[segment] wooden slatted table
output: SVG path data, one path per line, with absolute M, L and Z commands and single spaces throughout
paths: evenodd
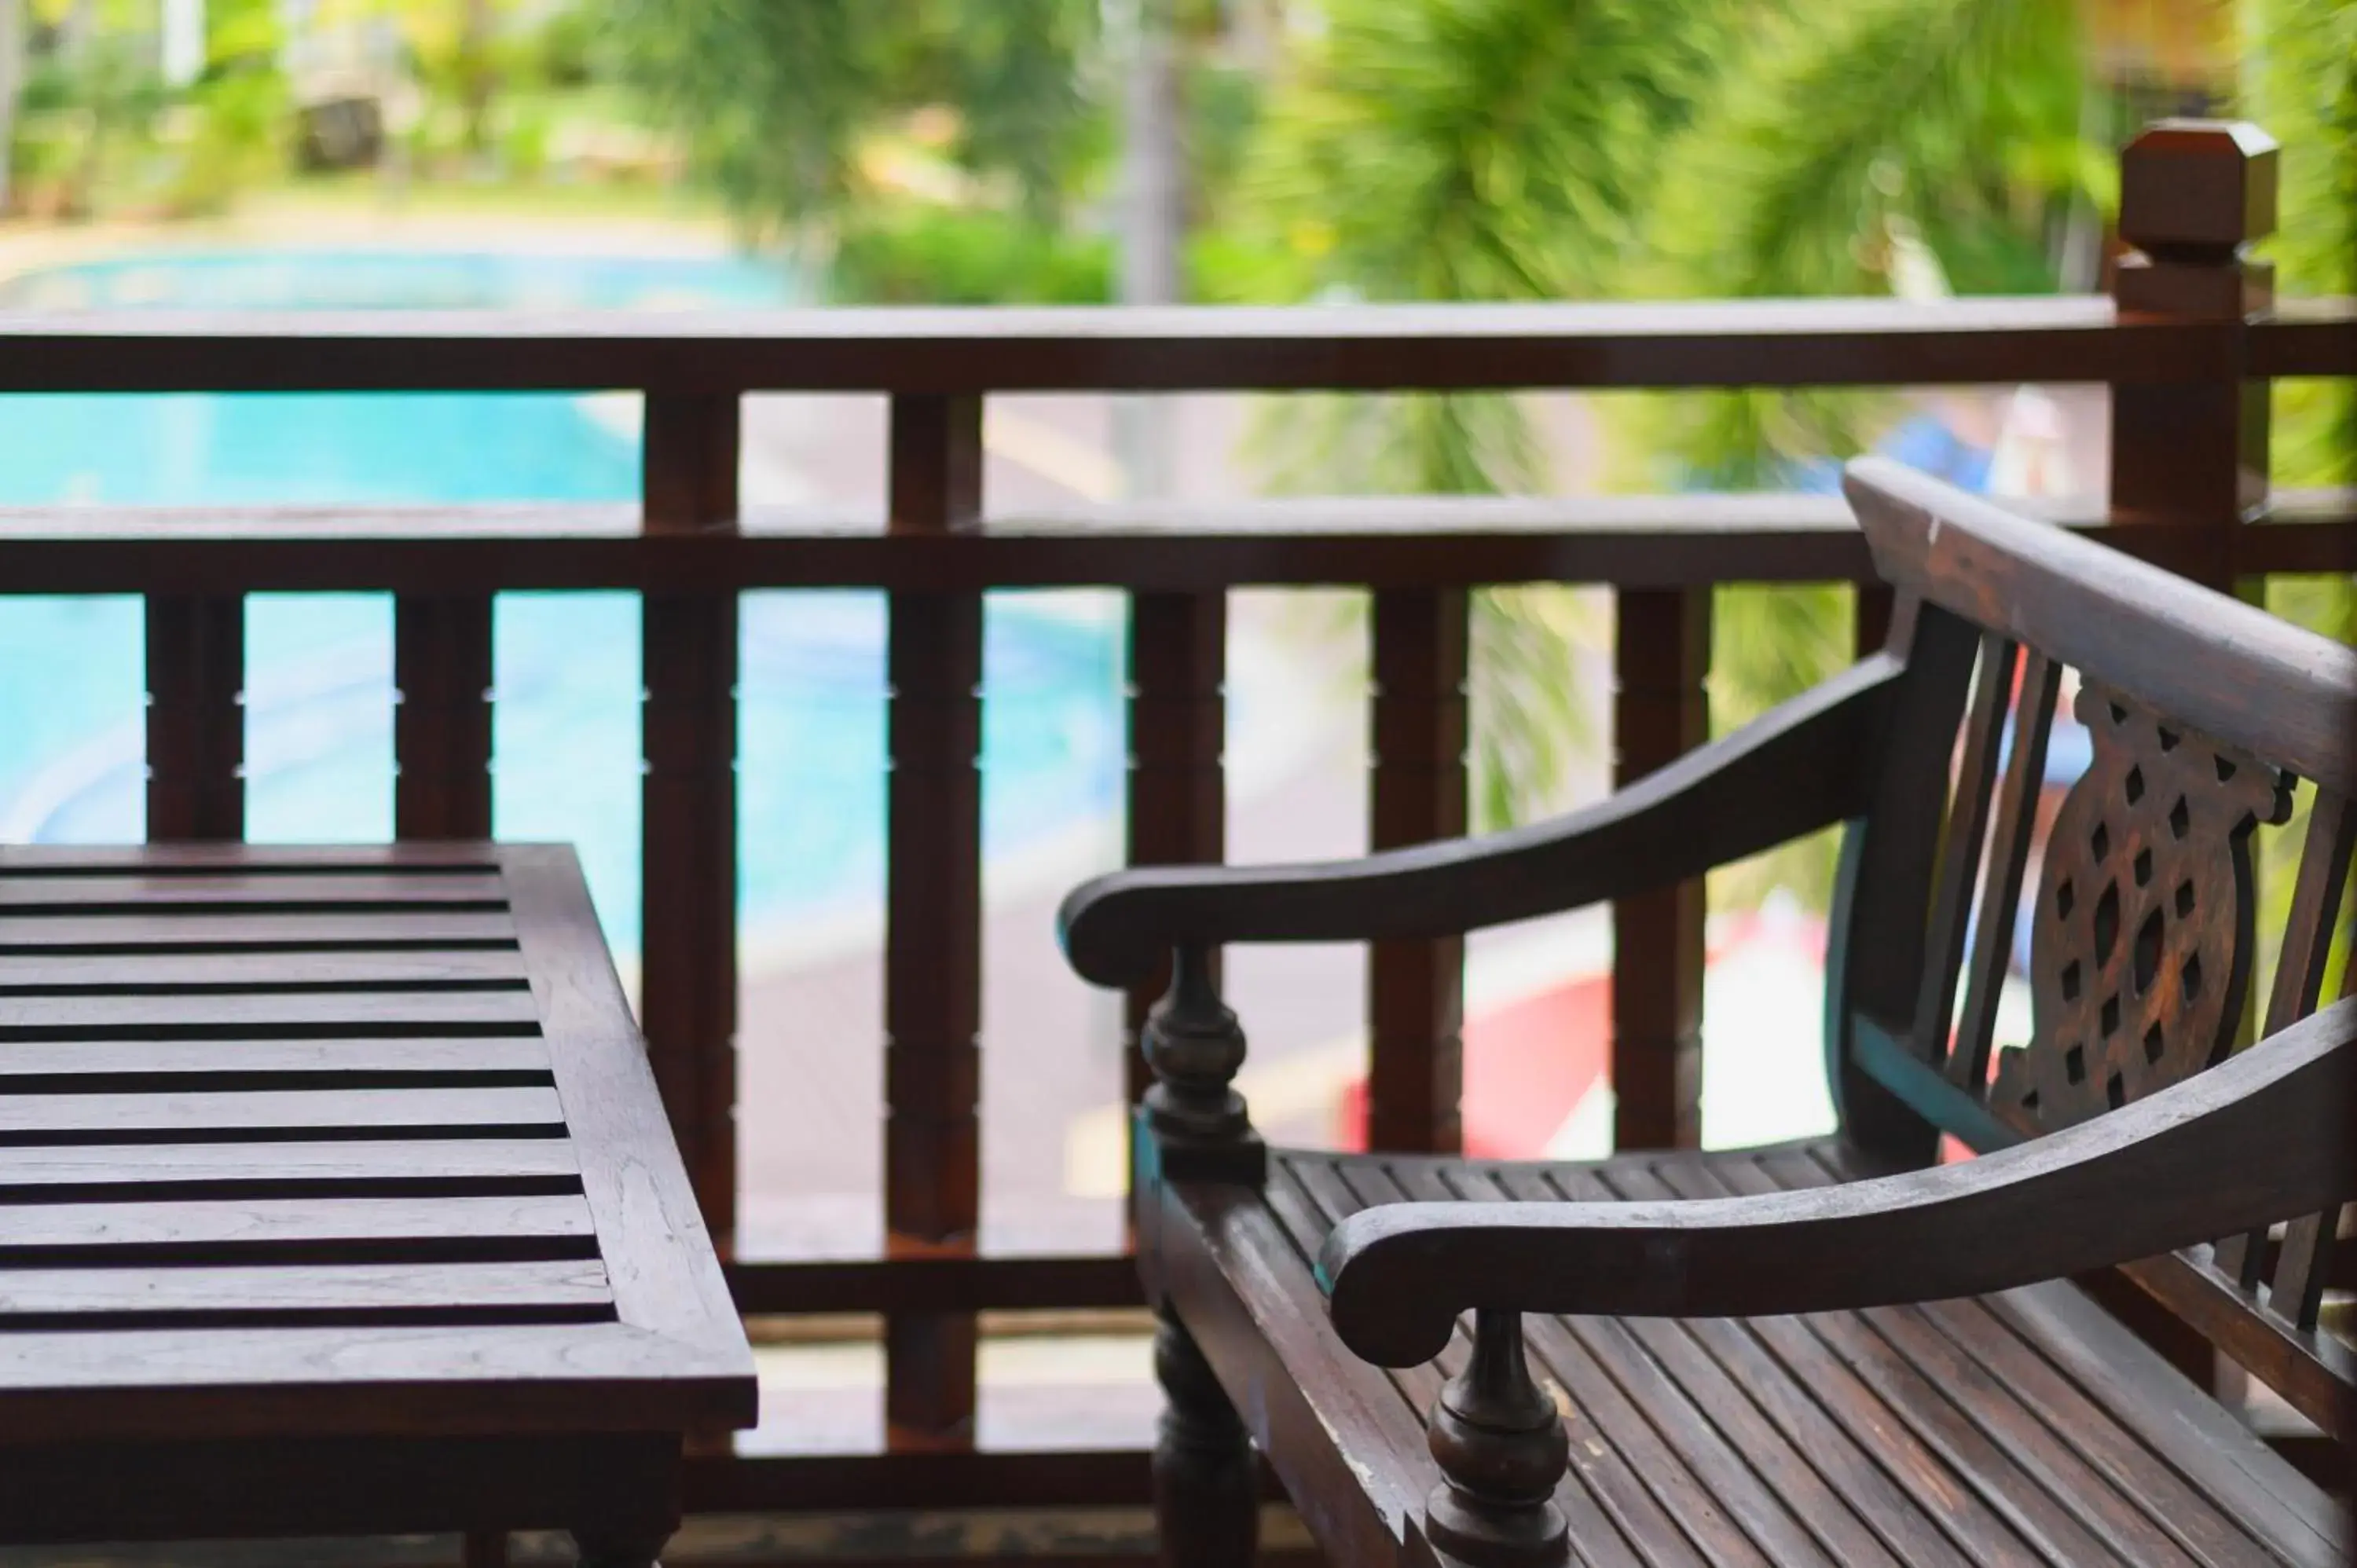
M 411 845 L 327 851 L 207 845 L 122 849 L 0 849 L 0 1541 L 43 1541 L 565 1528 L 597 1564 L 647 1564 L 676 1524 L 683 1435 L 752 1423 L 753 1366 L 571 851 L 545 846 Z

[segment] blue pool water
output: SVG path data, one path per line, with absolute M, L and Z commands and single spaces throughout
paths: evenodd
M 88 502 L 203 506 L 283 501 L 325 504 L 517 500 L 627 500 L 637 493 L 636 419 L 594 418 L 580 401 L 554 395 L 272 395 L 0 398 L 0 505 Z M 750 929 L 873 903 L 881 889 L 885 752 L 884 604 L 874 593 L 748 594 L 741 615 L 740 896 Z M 505 595 L 496 620 L 496 831 L 504 837 L 572 840 L 582 853 L 601 915 L 618 949 L 635 950 L 638 933 L 638 607 L 629 595 Z M 638 307 L 782 303 L 781 278 L 748 262 L 278 252 L 154 257 L 61 270 L 0 286 L 0 305 Z M 247 811 L 253 838 L 285 841 L 384 838 L 391 832 L 391 606 L 383 596 L 255 596 L 248 600 Z M 141 615 L 135 600 L 0 598 L 0 843 L 136 839 L 142 832 Z M 1000 854 L 1114 810 L 1121 774 L 1119 622 L 1007 595 L 993 602 L 985 633 L 985 832 L 986 853 Z

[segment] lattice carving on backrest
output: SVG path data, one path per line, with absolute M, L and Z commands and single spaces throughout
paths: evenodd
M 2093 738 L 2093 765 L 2066 796 L 2050 832 L 2037 895 L 2032 938 L 2033 1036 L 2030 1045 L 2004 1051 L 1990 1097 L 1993 1111 L 2018 1123 L 2050 1132 L 2098 1114 L 2212 1066 L 2231 1050 L 2248 990 L 2255 941 L 2250 835 L 2258 822 L 2280 823 L 2290 815 L 2292 779 L 2277 769 L 2186 733 L 2115 691 L 2083 683 L 2074 710 Z

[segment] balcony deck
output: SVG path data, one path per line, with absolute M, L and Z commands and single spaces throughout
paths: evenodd
M 2103 384 L 2114 390 L 2109 505 L 2054 521 L 2211 582 L 2357 571 L 2357 494 L 2300 491 L 2244 503 L 2248 433 L 2219 416 L 2251 385 L 2287 376 L 2357 376 L 2357 301 L 2305 302 L 2242 318 L 2177 317 L 2089 298 L 1137 311 L 840 311 L 622 321 L 434 316 L 0 316 L 0 391 L 625 391 L 647 396 L 643 496 L 636 507 L 18 509 L 0 512 L 0 594 L 141 595 L 146 603 L 147 819 L 158 839 L 241 837 L 245 595 L 360 590 L 394 596 L 398 837 L 433 841 L 490 833 L 492 600 L 517 590 L 620 590 L 641 596 L 645 670 L 640 1019 L 700 1202 L 724 1245 L 738 1228 L 737 637 L 739 596 L 760 589 L 869 588 L 888 596 L 888 929 L 879 978 L 888 1035 L 880 1247 L 862 1254 L 775 1262 L 738 1251 L 729 1283 L 748 1316 L 881 1315 L 885 1391 L 879 1444 L 854 1454 L 714 1449 L 692 1463 L 690 1509 L 713 1514 L 1135 1505 L 1146 1497 L 1146 1455 L 1077 1442 L 994 1450 L 976 1434 L 978 1314 L 1135 1307 L 1139 1286 L 1125 1255 L 994 1251 L 982 1227 L 978 1069 L 984 918 L 976 752 L 984 596 L 1008 588 L 1103 586 L 1130 597 L 1126 856 L 1135 864 L 1215 860 L 1226 843 L 1222 736 L 1229 593 L 1256 586 L 1346 585 L 1372 593 L 1371 837 L 1381 847 L 1463 832 L 1468 589 L 1522 582 L 1598 585 L 1617 596 L 1616 773 L 1625 780 L 1667 762 L 1703 736 L 1714 585 L 1862 581 L 1867 557 L 1837 500 L 1787 494 L 1555 498 L 1327 498 L 999 509 L 980 481 L 984 402 L 1008 393 Z M 1614 910 L 1617 1135 L 1626 1145 L 1693 1138 L 1701 902 L 1677 891 Z M 1395 944 L 1370 990 L 1369 1140 L 1377 1148 L 1448 1149 L 1458 1136 L 1458 944 Z M 740 399 L 759 392 L 853 391 L 889 400 L 885 505 L 870 515 L 739 505 Z M 1857 608 L 1862 645 L 1888 609 L 1871 592 Z

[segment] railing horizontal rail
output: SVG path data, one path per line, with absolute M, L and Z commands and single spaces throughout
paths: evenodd
M 2270 318 L 2249 328 L 2249 375 L 2254 378 L 2357 375 L 2357 299 L 2342 298 L 2284 301 Z
M 427 520 L 396 512 L 254 511 L 182 519 L 156 513 L 0 510 L 1 594 L 586 590 L 686 592 L 859 587 L 913 592 L 1101 585 L 1184 593 L 1240 585 L 1467 586 L 1531 582 L 1684 587 L 1719 582 L 1863 581 L 1870 573 L 1863 541 L 1836 497 L 1726 495 L 1559 499 L 1408 498 L 1222 502 L 1218 510 L 1128 507 L 991 520 L 971 532 L 937 535 L 884 534 L 874 522 L 748 515 L 746 532 L 630 533 L 635 508 L 536 508 L 544 532 L 519 532 L 517 510 L 447 509 Z M 2309 492 L 2280 497 L 2260 521 L 2233 533 L 2232 565 L 2239 575 L 2357 569 L 2357 495 Z M 2058 522 L 2179 571 L 2215 558 L 2191 532 L 2062 514 Z
M 315 314 L 0 312 L 0 392 L 405 391 L 888 392 L 905 394 L 1043 391 L 1136 392 L 1904 385 L 2040 382 L 2182 383 L 2244 375 L 2245 337 L 2302 357 L 2330 349 L 2331 324 L 2291 328 L 2119 314 L 2107 296 L 2061 295 L 1909 302 L 1881 299 L 1279 307 L 841 309 L 642 316 L 406 312 Z
M 739 1313 L 750 1316 L 909 1311 L 974 1311 L 1131 1307 L 1145 1305 L 1134 1258 L 1125 1253 L 1088 1255 L 1007 1256 L 881 1256 L 873 1258 L 765 1262 L 736 1261 L 725 1269 Z

